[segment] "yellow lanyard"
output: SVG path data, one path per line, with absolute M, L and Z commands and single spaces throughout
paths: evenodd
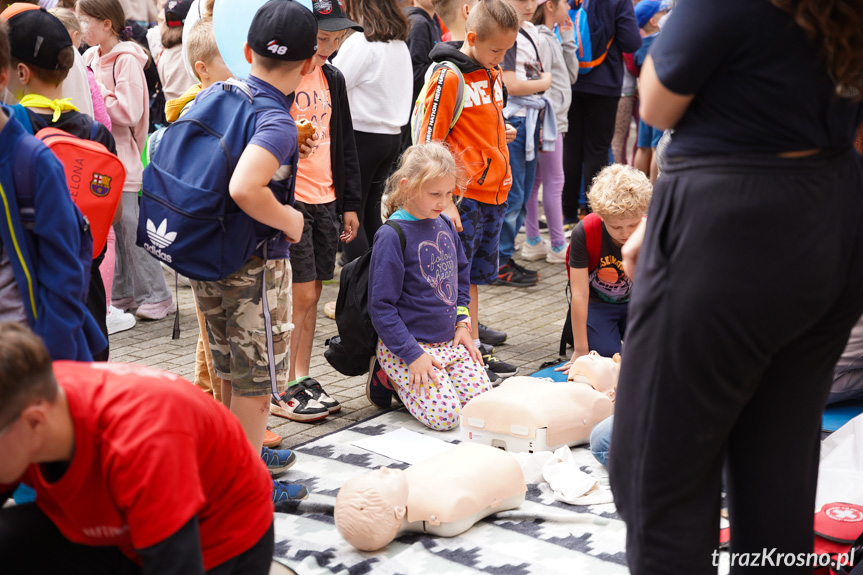
M 44 108 L 53 110 L 52 123 L 56 123 L 63 111 L 72 110 L 79 111 L 72 103 L 71 98 L 51 100 L 44 96 L 36 94 L 27 94 L 19 103 L 25 107 Z

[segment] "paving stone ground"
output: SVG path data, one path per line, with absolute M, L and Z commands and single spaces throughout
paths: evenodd
M 566 313 L 565 286 L 565 267 L 561 264 L 548 264 L 544 262 L 524 262 L 517 260 L 540 273 L 539 284 L 528 288 L 517 288 L 498 286 L 483 286 L 480 290 L 480 320 L 488 326 L 506 331 L 509 335 L 506 343 L 496 347 L 496 354 L 500 359 L 518 366 L 521 374 L 526 375 L 538 370 L 543 362 L 557 359 L 560 334 Z M 337 430 L 378 413 L 379 409 L 370 404 L 365 396 L 366 377 L 345 377 L 333 369 L 324 358 L 325 340 L 337 334 L 336 323 L 323 314 L 324 303 L 336 299 L 338 288 L 337 278 L 336 283 L 325 285 L 319 307 L 314 351 L 311 363 L 311 373 L 343 406 L 341 411 L 315 423 L 302 423 L 271 416 L 269 426 L 284 438 L 281 447 L 287 448 Z M 135 328 L 110 336 L 112 361 L 138 363 L 175 372 L 190 380 L 194 380 L 195 354 L 198 331 L 191 288 L 180 285 L 179 289 L 180 339 L 172 340 L 174 316 L 153 322 L 139 321 Z M 169 285 L 174 286 L 173 274 L 168 272 Z

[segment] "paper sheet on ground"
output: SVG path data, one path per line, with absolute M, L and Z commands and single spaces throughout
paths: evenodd
M 383 456 L 412 465 L 453 448 L 454 444 L 432 437 L 404 429 L 398 430 L 356 441 L 351 444 Z

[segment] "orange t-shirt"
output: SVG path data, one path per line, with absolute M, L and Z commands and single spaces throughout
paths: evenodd
M 306 119 L 316 127 L 318 139 L 310 156 L 300 160 L 296 181 L 295 196 L 297 200 L 309 204 L 319 204 L 328 203 L 336 200 L 331 161 L 330 149 L 331 143 L 330 123 L 332 108 L 329 88 L 322 70 L 319 66 L 314 72 L 304 77 L 296 90 L 291 113 L 295 121 Z

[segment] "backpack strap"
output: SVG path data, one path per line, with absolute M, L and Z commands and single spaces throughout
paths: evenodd
M 400 225 L 393 220 L 388 219 L 383 223 L 396 230 L 399 237 L 402 252 L 404 252 L 406 248 L 406 238 L 402 229 Z
M 430 80 L 434 73 L 441 70 L 434 88 L 433 97 L 430 114 L 431 119 L 436 118 L 441 96 L 446 78 L 447 71 L 453 72 L 456 76 L 458 83 L 456 98 L 456 104 L 445 138 L 451 132 L 460 117 L 464 107 L 464 98 L 465 84 L 463 75 L 458 67 L 453 63 L 449 61 L 445 61 L 432 64 L 426 74 L 426 83 Z M 424 138 L 420 141 L 420 134 L 415 134 L 415 139 L 414 143 L 422 143 L 430 141 L 431 133 L 433 126 L 431 122 L 429 128 Z M 421 97 L 427 92 L 425 87 L 419 91 Z M 422 118 L 417 118 L 417 124 L 416 129 L 419 130 L 419 124 Z M 418 110 L 419 103 L 416 105 Z
M 591 213 L 586 216 L 583 221 L 586 239 L 586 244 L 589 257 L 588 272 L 591 272 L 598 266 L 601 254 L 602 246 L 602 220 L 598 215 Z
M 24 128 L 29 134 L 35 134 L 35 132 L 30 115 L 26 108 L 20 104 L 15 105 L 10 107 L 13 116 Z
M 519 30 L 519 34 L 525 37 L 530 43 L 533 47 L 537 58 L 537 60 L 540 64 L 540 70 L 542 70 L 542 64 L 539 52 L 535 42 L 530 36 L 525 29 L 520 27 Z
M 41 148 L 41 143 L 37 138 L 23 137 L 16 149 L 12 177 L 15 194 L 18 202 L 19 216 L 22 226 L 26 230 L 31 231 L 35 225 L 35 208 L 33 174 L 31 167 L 34 165 L 35 159 Z

